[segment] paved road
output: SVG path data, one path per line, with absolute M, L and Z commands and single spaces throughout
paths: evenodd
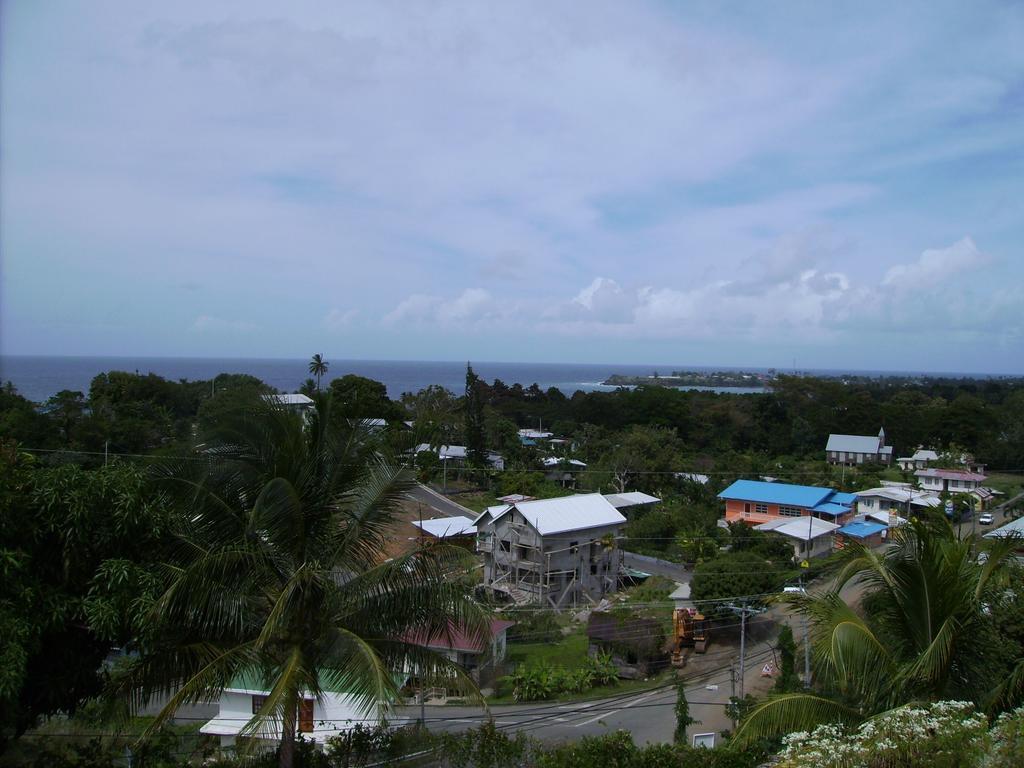
M 680 564 L 623 550 L 623 560 L 625 565 L 632 568 L 665 577 L 679 583 L 689 583 L 693 575 Z
M 522 731 L 545 741 L 565 741 L 622 730 L 628 730 L 638 744 L 672 742 L 675 723 L 674 705 L 677 696 L 674 682 L 649 690 L 624 694 L 614 694 L 597 700 L 575 703 L 537 703 L 491 707 L 489 713 L 479 707 L 433 706 L 425 708 L 426 724 L 431 730 L 457 732 L 478 726 L 490 716 L 499 727 L 510 732 Z M 689 733 L 718 733 L 732 726 L 724 711 L 732 691 L 729 667 L 738 661 L 738 650 L 734 646 L 712 647 L 706 655 L 693 658 L 684 673 L 691 716 L 702 722 L 691 727 Z M 763 694 L 770 682 L 761 676 L 762 665 L 773 658 L 769 642 L 752 643 L 748 647 L 746 685 L 747 693 Z M 414 720 L 419 717 L 419 707 L 406 707 L 399 710 L 401 716 Z
M 421 484 L 417 484 L 407 495 L 415 501 L 419 502 L 446 517 L 462 516 L 472 518 L 476 517 L 477 513 L 465 507 Z

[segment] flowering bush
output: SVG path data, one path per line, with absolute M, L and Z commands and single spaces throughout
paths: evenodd
M 851 731 L 839 725 L 821 725 L 811 732 L 796 732 L 785 737 L 778 766 L 784 768 L 885 768 L 900 766 L 927 766 L 936 768 L 978 765 L 989 743 L 986 719 L 969 702 L 945 701 L 921 706 L 909 705 L 878 715 Z

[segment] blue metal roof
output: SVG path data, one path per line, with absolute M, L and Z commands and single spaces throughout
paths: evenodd
M 888 528 L 885 524 L 860 521 L 856 521 L 846 525 L 839 529 L 836 533 L 850 536 L 857 538 L 866 538 Z
M 834 503 L 830 500 L 827 502 L 816 505 L 813 509 L 814 512 L 835 516 L 840 516 L 851 512 L 851 508 L 846 505 Z
M 795 506 L 811 508 L 829 499 L 835 492 L 828 488 L 746 480 L 738 480 L 719 494 L 719 498 L 737 500 Z
M 833 496 L 828 500 L 831 502 L 840 504 L 851 505 L 858 500 L 856 494 L 841 492 L 835 492 Z

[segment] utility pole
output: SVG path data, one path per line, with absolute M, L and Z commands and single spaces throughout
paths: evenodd
M 741 604 L 741 643 L 739 668 L 739 678 L 740 700 L 744 699 L 745 658 L 745 630 L 747 610 L 746 605 L 746 599 Z
M 109 439 L 105 441 L 104 450 L 104 466 L 107 466 L 108 462 Z
M 809 634 L 809 628 L 807 616 L 804 613 L 803 622 L 805 654 L 805 664 L 804 685 L 805 689 L 809 689 L 811 684 L 810 673 L 810 657 Z M 800 583 L 801 590 L 803 591 L 803 577 L 801 574 Z
M 735 665 L 730 665 L 731 693 L 731 698 L 734 699 L 736 698 L 736 672 Z M 733 730 L 735 730 L 737 723 L 736 719 L 732 717 Z

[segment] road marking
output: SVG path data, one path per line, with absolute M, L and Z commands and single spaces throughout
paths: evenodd
M 606 713 L 602 713 L 594 717 L 574 725 L 577 728 L 616 714 L 637 704 L 663 692 L 661 691 L 656 691 L 640 697 L 617 709 Z
M 601 700 L 597 700 L 592 702 L 580 705 L 569 704 L 563 705 L 559 705 L 557 709 L 570 709 L 578 711 L 578 710 L 587 708 L 592 707 L 602 702 Z

